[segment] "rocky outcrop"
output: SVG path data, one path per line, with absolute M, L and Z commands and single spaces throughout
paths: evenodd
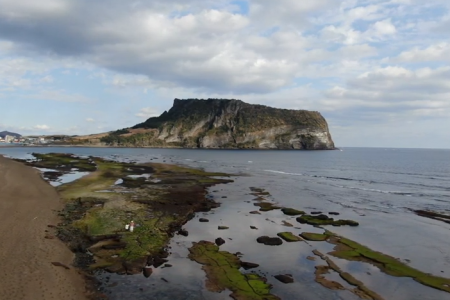
M 261 149 L 295 149 L 322 150 L 335 149 L 326 121 L 319 112 L 299 110 L 278 109 L 261 105 L 252 105 L 239 100 L 210 99 L 206 100 L 190 99 L 185 100 L 175 99 L 172 108 L 158 117 L 154 117 L 129 129 L 125 129 L 114 132 L 101 139 L 104 143 L 117 146 L 143 146 L 166 147 L 202 148 Z

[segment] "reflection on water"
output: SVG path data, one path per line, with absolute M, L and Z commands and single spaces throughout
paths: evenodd
M 343 151 L 316 152 L 224 151 L 153 149 L 114 149 L 53 148 L 25 150 L 31 152 L 70 152 L 78 154 L 100 156 L 123 161 L 179 163 L 212 171 L 250 174 L 251 176 L 233 177 L 234 183 L 212 187 L 209 196 L 223 204 L 209 213 L 200 213 L 184 226 L 189 233 L 188 237 L 175 235 L 170 244 L 171 254 L 168 259 L 172 267 L 157 268 L 148 279 L 141 275 L 127 276 L 101 273 L 97 276 L 104 280 L 103 291 L 113 299 L 229 299 L 229 291 L 214 293 L 205 291 L 205 275 L 200 265 L 187 259 L 188 249 L 193 243 L 202 240 L 212 241 L 221 236 L 226 242 L 220 249 L 233 253 L 241 252 L 243 261 L 258 263 L 260 267 L 252 270 L 266 277 L 273 286 L 272 292 L 283 299 L 360 299 L 348 291 L 331 291 L 315 282 L 314 266 L 326 264 L 318 256 L 314 262 L 307 258 L 315 248 L 325 254 L 333 249 L 333 245 L 325 242 L 304 242 L 284 243 L 280 246 L 266 246 L 256 243 L 256 238 L 263 235 L 274 236 L 279 232 L 288 231 L 298 234 L 304 231 L 322 233 L 321 229 L 298 223 L 294 217 L 284 216 L 278 209 L 258 215 L 248 213 L 257 209 L 249 190 L 250 186 L 263 187 L 273 195 L 267 199 L 283 206 L 306 210 L 339 211 L 341 219 L 351 219 L 361 222 L 361 227 L 330 227 L 329 229 L 370 247 L 396 257 L 411 260 L 411 266 L 439 276 L 450 277 L 448 225 L 412 215 L 405 207 L 416 208 L 448 209 L 448 197 L 450 193 L 448 152 L 433 151 L 433 156 L 419 150 L 379 151 L 375 149 L 347 149 Z M 397 278 L 381 273 L 379 269 L 369 264 L 338 259 L 328 255 L 344 271 L 348 271 L 386 299 L 415 300 L 450 299 L 449 294 L 422 285 L 409 278 Z M 272 277 L 279 274 L 292 274 L 295 283 L 285 285 Z M 327 275 L 327 279 L 338 281 L 347 288 L 353 288 L 333 272 Z M 208 223 L 199 223 L 199 217 L 210 219 Z M 219 225 L 229 226 L 229 230 L 217 230 Z M 283 220 L 291 223 L 294 227 L 283 226 Z M 28 155 L 22 148 L 16 155 Z M 259 230 L 254 230 L 249 227 L 254 225 Z

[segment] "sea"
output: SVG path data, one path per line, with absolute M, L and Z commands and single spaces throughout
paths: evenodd
M 197 215 L 184 226 L 190 232 L 188 237 L 175 235 L 170 244 L 171 253 L 168 259 L 171 267 L 155 269 L 150 279 L 141 275 L 123 276 L 99 272 L 97 276 L 103 283 L 100 289 L 111 299 L 230 299 L 230 291 L 211 292 L 206 289 L 206 279 L 202 266 L 188 259 L 188 249 L 194 242 L 222 237 L 226 242 L 220 250 L 243 253 L 241 260 L 260 264 L 254 271 L 266 277 L 273 286 L 272 293 L 283 299 L 361 299 L 352 292 L 353 287 L 340 280 L 338 274 L 329 274 L 329 278 L 343 284 L 346 290 L 330 290 L 315 282 L 315 266 L 323 264 L 318 257 L 311 261 L 312 250 L 318 249 L 323 253 L 331 252 L 334 246 L 325 242 L 285 243 L 280 246 L 265 246 L 256 242 L 257 236 L 276 236 L 277 232 L 289 231 L 297 234 L 303 231 L 320 232 L 324 230 L 295 222 L 295 217 L 289 217 L 276 210 L 254 215 L 248 213 L 256 209 L 250 187 L 265 188 L 270 194 L 268 200 L 278 205 L 307 211 L 340 212 L 340 218 L 358 221 L 359 227 L 331 227 L 331 231 L 351 239 L 372 249 L 392 256 L 421 271 L 450 279 L 450 224 L 418 216 L 412 210 L 429 210 L 450 215 L 450 150 L 442 149 L 346 148 L 330 151 L 156 149 L 146 148 L 18 147 L 0 147 L 0 154 L 17 158 L 30 158 L 32 152 L 44 153 L 55 152 L 94 156 L 123 161 L 172 163 L 217 172 L 231 173 L 234 182 L 211 187 L 207 196 L 221 204 L 217 209 Z M 383 273 L 375 266 L 362 262 L 352 262 L 333 258 L 342 269 L 352 274 L 385 299 L 409 300 L 414 299 L 450 299 L 450 294 L 422 285 L 410 278 L 398 278 Z M 283 284 L 273 277 L 280 274 L 291 274 L 295 283 Z M 210 219 L 208 223 L 199 223 L 199 217 Z M 218 225 L 229 226 L 228 230 L 217 230 Z M 293 227 L 285 227 L 283 221 L 291 223 Z M 249 226 L 255 226 L 259 230 L 252 230 Z

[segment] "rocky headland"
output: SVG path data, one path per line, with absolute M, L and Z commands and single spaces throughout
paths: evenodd
M 210 99 L 205 100 L 193 99 L 180 100 L 175 98 L 172 108 L 159 116 L 150 118 L 144 122 L 131 127 L 104 134 L 73 138 L 69 143 L 74 144 L 132 147 L 206 148 L 215 149 L 292 149 L 315 150 L 330 150 L 335 148 L 326 120 L 318 111 L 278 109 L 266 106 L 249 104 L 240 100 Z

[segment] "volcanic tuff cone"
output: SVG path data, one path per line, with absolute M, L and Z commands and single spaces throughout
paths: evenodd
M 190 99 L 185 100 L 175 99 L 172 108 L 158 117 L 153 117 L 131 128 L 114 132 L 101 140 L 109 145 L 136 146 L 203 148 L 290 149 L 326 150 L 335 148 L 326 121 L 320 113 L 315 111 L 278 109 L 261 105 L 249 104 L 239 100 L 210 99 L 206 100 Z

